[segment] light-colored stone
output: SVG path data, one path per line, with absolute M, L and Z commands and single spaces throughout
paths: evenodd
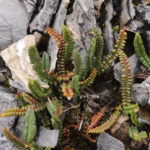
M 6 47 L 14 42 L 15 42 L 24 37 L 27 33 L 28 24 L 29 22 L 27 13 L 23 4 L 20 0 L 6 0 L 2 1 L 2 0 L 0 2 L 0 49 L 2 49 L 6 48 Z

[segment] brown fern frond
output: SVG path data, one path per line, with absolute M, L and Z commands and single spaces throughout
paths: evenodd
M 96 68 L 93 68 L 93 70 L 89 77 L 83 81 L 82 81 L 79 83 L 81 87 L 82 88 L 86 88 L 86 87 L 91 85 L 94 81 L 95 78 L 97 74 L 97 72 Z
M 56 73 L 51 74 L 51 76 L 53 76 L 56 80 L 61 81 L 67 81 L 73 77 L 74 73 L 73 72 L 69 72 L 64 75 L 60 75 Z
M 71 82 L 67 83 L 63 83 L 61 88 L 62 88 L 63 97 L 64 96 L 66 97 L 70 100 L 74 95 L 74 93 L 72 88 L 71 87 Z
M 128 28 L 124 28 L 120 30 L 118 38 L 116 42 L 115 48 L 118 50 L 123 50 L 124 49 L 127 37 L 127 33 L 125 32 L 127 29 Z
M 87 130 L 89 130 L 95 127 L 98 123 L 103 117 L 107 109 L 107 107 L 105 107 L 101 108 L 98 112 L 99 113 L 97 113 L 92 117 L 90 125 L 87 127 Z
M 28 108 L 29 107 L 25 106 L 21 108 L 18 107 L 9 109 L 10 110 L 7 110 L 0 114 L 0 118 L 14 116 L 23 116 Z
M 42 103 L 35 105 L 29 107 L 32 107 L 35 112 L 41 111 L 45 109 L 47 104 L 49 103 L 47 101 L 46 103 Z
M 102 123 L 101 125 L 87 131 L 89 133 L 102 133 L 106 131 L 108 129 L 112 127 L 115 122 L 116 122 L 119 117 L 121 113 L 121 106 L 119 106 L 115 109 L 117 110 L 111 115 L 109 119 Z
M 65 44 L 64 40 L 62 35 L 61 35 L 56 31 L 52 28 L 48 27 L 47 26 L 46 31 L 47 33 L 54 38 L 57 42 L 57 43 L 59 50 L 57 56 L 56 71 L 56 73 L 57 71 L 59 75 L 65 75 L 65 59 L 64 61 L 65 55 L 65 49 L 64 51 Z
M 4 134 L 7 138 L 9 140 L 18 148 L 22 150 L 30 150 L 28 149 L 32 146 L 30 145 L 25 143 L 20 139 L 14 135 L 11 131 L 6 128 L 4 128 L 3 131 Z
M 32 104 L 36 104 L 37 102 L 38 101 L 29 95 L 25 93 L 21 93 L 19 94 L 18 95 L 18 96 L 22 96 L 25 101 L 32 105 Z

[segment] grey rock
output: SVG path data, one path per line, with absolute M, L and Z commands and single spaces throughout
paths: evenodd
M 91 38 L 90 35 L 90 31 L 94 29 L 96 29 L 100 30 L 96 21 L 96 18 L 94 8 L 94 4 L 93 0 L 75 0 L 75 1 L 73 5 L 73 12 L 67 16 L 66 21 L 66 23 L 69 27 L 73 34 L 75 41 L 75 46 L 77 50 L 80 50 L 82 56 L 85 57 L 86 51 L 89 45 L 89 42 Z
M 64 24 L 67 14 L 67 10 L 70 0 L 62 0 L 61 4 L 58 11 L 56 15 L 56 17 L 53 28 L 60 33 L 62 33 L 62 25 Z M 56 63 L 57 58 L 58 46 L 57 48 L 56 43 L 54 39 L 52 38 L 50 38 L 49 42 L 48 53 L 50 54 L 51 58 L 51 70 L 54 70 Z
M 149 92 L 149 91 L 147 87 L 143 84 L 134 84 L 133 87 L 133 99 L 132 97 L 133 102 L 139 103 L 141 106 L 145 106 L 148 102 L 149 96 L 148 98 Z
M 127 27 L 128 27 L 128 30 L 132 32 L 136 32 L 140 30 L 140 27 L 141 29 L 144 25 L 144 23 L 142 21 L 138 20 L 134 20 L 136 19 L 133 20 L 129 23 Z
M 22 2 L 18 0 L 7 0 L 3 1 L 0 1 L 0 36 L 1 34 L 0 43 L 0 49 L 2 49 L 6 48 L 6 47 L 14 42 L 18 41 L 19 39 L 24 37 L 27 33 L 28 24 L 29 22 L 27 13 L 24 6 Z M 8 11 L 9 9 L 9 13 Z
M 24 125 L 24 117 L 19 117 L 19 118 L 15 127 L 15 132 L 16 136 L 22 138 Z
M 10 108 L 16 107 L 17 105 L 17 101 L 15 99 L 14 94 L 10 93 L 10 92 L 7 88 L 0 86 L 0 113 L 1 113 L 5 110 L 9 109 Z M 2 131 L 0 131 L 0 150 L 18 150 L 6 139 L 7 138 L 3 136 Z M 0 118 L 0 123 L 1 129 L 3 128 L 7 128 L 9 129 L 13 127 L 15 120 L 16 117 L 8 117 L 4 118 Z
M 45 146 L 49 146 L 53 148 L 57 145 L 59 133 L 59 130 L 50 130 L 43 127 L 40 127 L 40 131 L 39 136 L 37 142 L 39 145 L 47 147 Z
M 108 134 L 109 133 L 103 133 L 99 135 L 97 143 L 97 150 L 125 150 L 124 144 L 122 142 Z
M 59 5 L 59 0 L 45 0 L 44 5 L 42 9 L 40 11 L 35 17 L 31 23 L 30 26 L 30 32 L 37 31 L 44 31 L 45 27 L 49 26 L 53 17 L 56 12 Z
M 138 119 L 139 123 L 144 124 L 150 125 L 150 114 L 146 115 L 145 116 L 143 112 L 140 112 L 138 116 Z
M 131 66 L 131 72 L 133 76 L 137 70 L 136 71 L 137 67 L 138 59 L 136 55 L 131 55 L 133 56 L 129 57 L 129 62 Z M 120 81 L 121 71 L 120 73 L 121 68 L 122 68 L 120 63 L 117 63 L 114 67 L 114 71 L 115 79 L 119 81 L 120 83 Z
M 37 1 L 38 0 L 23 0 L 26 10 L 28 14 L 29 20 L 30 20 L 36 7 Z
M 106 18 L 104 25 L 105 25 L 103 32 L 103 34 L 105 41 L 106 45 L 106 49 L 108 52 L 106 53 L 110 53 L 110 51 L 114 48 L 113 44 L 114 46 L 114 42 L 112 29 L 111 20 L 112 20 L 114 11 L 113 8 L 112 0 L 108 1 L 108 2 L 105 9 L 106 11 L 106 15 L 107 13 Z
M 7 79 L 5 75 L 4 74 L 0 72 L 0 84 L 1 84 L 5 83 Z
M 150 24 L 150 6 L 141 5 L 141 4 L 137 6 L 136 11 L 137 9 L 137 14 L 138 18 L 143 20 Z
M 135 11 L 133 5 L 132 0 L 122 0 L 121 8 L 122 10 L 120 16 L 120 26 L 124 26 L 126 24 L 132 19 L 133 19 L 135 15 Z
M 150 31 L 146 31 L 146 37 L 147 45 L 149 52 L 150 55 Z

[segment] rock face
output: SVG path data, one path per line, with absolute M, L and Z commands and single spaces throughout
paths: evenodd
M 9 90 L 5 88 L 0 86 L 0 112 L 4 112 L 3 111 L 17 106 L 17 101 L 15 99 L 13 94 L 12 93 L 11 94 Z M 17 150 L 3 135 L 0 129 L 0 150 Z M 6 118 L 0 118 L 0 125 L 1 129 L 4 128 L 9 128 L 9 129 L 13 127 L 15 121 L 15 117 L 10 117 Z
M 22 38 L 27 34 L 28 22 L 29 24 L 28 16 L 23 5 L 21 1 L 17 0 L 6 0 L 4 1 L 0 1 L 0 49 L 4 49 L 5 48 L 12 43 L 17 41 Z
M 120 141 L 113 137 L 107 133 L 104 133 L 100 134 L 100 135 L 97 142 L 97 150 L 125 150 L 124 144 Z

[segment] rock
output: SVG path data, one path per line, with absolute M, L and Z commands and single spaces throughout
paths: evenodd
M 97 143 L 97 150 L 125 150 L 124 144 L 120 141 L 113 137 L 107 133 L 103 133 L 99 135 Z
M 23 0 L 26 10 L 27 11 L 29 20 L 30 20 L 33 14 L 33 13 L 35 10 L 37 2 L 37 0 Z
M 148 111 L 143 109 L 141 110 L 140 111 L 138 115 L 138 119 L 139 123 L 144 124 L 150 125 L 150 113 L 148 109 Z
M 0 49 L 2 49 L 6 48 L 6 47 L 14 42 L 15 42 L 24 37 L 27 33 L 28 23 L 29 23 L 28 16 L 26 12 L 25 8 L 22 3 L 21 1 L 17 0 L 6 0 L 4 1 L 0 1 L 0 36 L 1 34 L 0 43 Z M 9 9 L 9 14 L 8 12 Z
M 133 87 L 133 94 L 132 101 L 138 103 L 142 106 L 144 106 L 148 103 L 149 95 L 149 91 L 147 87 L 148 86 L 146 86 L 143 84 L 134 84 Z
M 75 48 L 78 50 L 82 50 L 80 51 L 83 58 L 85 57 L 86 51 L 89 45 L 89 41 L 91 40 L 90 33 L 91 30 L 96 29 L 100 30 L 96 21 L 96 18 L 94 8 L 94 4 L 93 0 L 75 0 L 74 4 L 73 5 L 73 12 L 68 15 L 67 14 L 66 23 L 69 27 L 73 34 L 73 35 L 75 42 Z
M 56 15 L 56 17 L 53 28 L 60 33 L 62 33 L 62 25 L 64 24 L 67 14 L 67 10 L 70 0 L 62 0 L 61 4 L 58 11 Z M 51 70 L 54 70 L 55 68 L 57 57 L 58 48 L 54 39 L 52 38 L 50 38 L 49 42 L 48 53 L 50 54 L 51 58 Z
M 144 23 L 142 21 L 136 20 L 135 19 L 131 21 L 127 26 L 129 31 L 133 32 L 137 32 L 138 31 L 144 26 Z
M 28 90 L 28 79 L 31 78 L 38 79 L 36 74 L 35 73 L 32 68 L 32 66 L 29 60 L 28 51 L 29 47 L 35 45 L 35 37 L 33 35 L 29 35 L 24 38 L 20 40 L 16 43 L 13 44 L 6 49 L 1 52 L 0 54 L 4 60 L 6 64 L 11 71 L 12 72 L 12 76 L 15 81 L 16 82 L 27 90 Z
M 130 20 L 134 18 L 135 14 L 135 11 L 133 5 L 132 0 L 122 0 L 121 9 L 122 10 L 120 16 L 120 26 L 123 26 L 127 24 Z
M 10 93 L 10 92 L 7 88 L 0 86 L 0 113 L 1 113 L 5 110 L 9 109 L 10 108 L 16 107 L 17 105 L 17 101 L 15 99 L 14 94 Z M 18 150 L 5 138 L 7 137 L 4 137 L 1 130 L 0 131 L 0 150 Z M 15 122 L 16 117 L 8 117 L 4 118 L 0 118 L 0 123 L 1 129 L 3 128 L 7 128 L 9 129 L 13 127 Z
M 43 147 L 49 146 L 53 148 L 57 145 L 59 133 L 59 130 L 50 130 L 43 127 L 40 127 L 39 137 L 38 138 L 37 143 L 42 146 L 45 146 Z
M 138 18 L 144 20 L 142 21 L 146 21 L 149 25 L 150 23 L 150 6 L 140 5 L 142 4 L 138 5 L 136 9 Z
M 4 74 L 0 72 L 0 84 L 4 84 L 5 83 L 7 79 L 5 75 Z
M 133 76 L 134 76 L 134 75 L 137 70 L 135 69 L 137 69 L 137 65 L 138 59 L 136 55 L 131 55 L 133 56 L 129 57 L 129 62 L 131 66 L 131 72 Z M 115 79 L 119 81 L 120 83 L 120 79 L 121 71 L 120 73 L 121 67 L 120 63 L 117 63 L 114 67 L 114 71 Z
M 112 0 L 108 1 L 108 2 L 105 9 L 106 11 L 106 15 L 107 13 L 106 18 L 104 25 L 105 25 L 103 32 L 103 35 L 105 40 L 107 53 L 110 53 L 111 50 L 114 49 L 114 42 L 112 28 L 111 19 L 112 21 L 114 11 L 113 8 Z
M 44 31 L 45 27 L 49 26 L 54 16 L 54 15 L 56 12 L 59 5 L 59 0 L 45 0 L 43 8 L 40 11 L 35 17 L 31 23 L 30 26 L 30 32 L 37 31 Z
M 146 31 L 146 38 L 148 50 L 148 51 L 150 55 L 150 31 Z

